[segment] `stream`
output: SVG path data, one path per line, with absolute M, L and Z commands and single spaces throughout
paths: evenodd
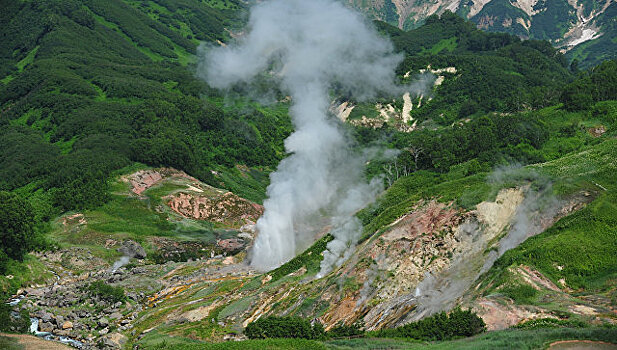
M 66 336 L 56 336 L 49 332 L 43 332 L 39 331 L 39 319 L 31 317 L 30 320 L 30 333 L 38 337 L 42 338 L 46 340 L 55 341 L 80 349 L 84 347 L 84 343 Z M 15 307 L 25 298 L 25 294 L 21 294 L 10 299 L 7 303 L 10 307 Z M 50 270 L 56 278 L 54 285 L 58 285 L 60 280 L 60 276 L 54 271 Z M 19 313 L 13 311 L 12 315 L 15 317 L 20 317 Z
M 84 347 L 84 344 L 81 342 L 66 336 L 56 336 L 49 332 L 44 332 L 38 331 L 39 323 L 39 318 L 30 318 L 31 323 L 30 328 L 30 332 L 36 336 L 42 338 L 46 340 L 55 341 L 80 349 Z

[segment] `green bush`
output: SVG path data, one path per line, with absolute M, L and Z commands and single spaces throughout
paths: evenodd
M 379 337 L 402 338 L 411 338 L 420 340 L 433 341 L 449 340 L 458 337 L 469 337 L 484 332 L 486 328 L 484 321 L 475 313 L 470 310 L 464 310 L 457 308 L 448 313 L 441 312 L 416 322 L 392 329 L 385 329 L 374 332 L 368 334 Z
M 326 334 L 330 338 L 352 337 L 361 336 L 365 333 L 362 329 L 365 326 L 360 322 L 356 322 L 356 323 L 349 325 L 342 324 L 338 324 L 330 329 Z
M 501 291 L 501 293 L 519 303 L 531 303 L 536 295 L 537 294 L 537 290 L 531 286 L 526 284 L 519 284 L 515 285 L 511 285 L 504 287 Z
M 105 300 L 111 303 L 121 302 L 126 300 L 126 297 L 124 293 L 124 289 L 121 287 L 115 287 L 105 283 L 102 281 L 95 281 L 90 284 L 87 289 L 91 296 L 98 296 L 100 299 Z
M 314 244 L 301 254 L 292 259 L 288 262 L 270 272 L 273 282 L 291 273 L 296 271 L 304 266 L 309 271 L 318 271 L 320 266 L 321 260 L 323 260 L 322 252 L 326 249 L 327 243 L 331 241 L 334 237 L 328 234 L 314 243 Z
M 12 315 L 12 309 L 9 305 L 2 302 L 0 305 L 0 332 L 23 333 L 28 332 L 30 324 L 30 320 L 29 315 L 27 311 L 23 310 L 17 315 Z
M 33 246 L 35 234 L 34 229 L 34 216 L 33 209 L 29 202 L 12 193 L 0 191 L 0 272 L 4 272 L 9 259 L 21 261 L 25 255 Z
M 586 328 L 590 326 L 583 321 L 573 320 L 565 320 L 550 318 L 542 318 L 540 319 L 532 320 L 521 323 L 515 326 L 515 328 L 522 329 L 530 329 L 553 328 Z
M 272 316 L 261 318 L 247 325 L 243 333 L 250 339 L 283 338 L 321 339 L 324 338 L 324 330 L 322 325 L 317 322 L 312 325 L 308 320 L 298 317 L 281 317 Z

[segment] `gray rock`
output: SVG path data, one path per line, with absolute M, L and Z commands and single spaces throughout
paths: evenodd
M 101 344 L 105 347 L 116 349 L 119 349 L 123 347 L 126 343 L 128 339 L 127 337 L 119 333 L 113 333 L 103 336 L 101 339 Z
M 56 315 L 55 322 L 58 327 L 62 327 L 62 326 L 65 321 L 64 317 L 62 316 L 57 316 Z
M 121 315 L 119 312 L 115 312 L 113 313 L 109 316 L 110 318 L 116 320 L 114 319 L 118 319 L 122 317 L 122 313 Z
M 119 252 L 127 256 L 132 257 L 139 259 L 143 259 L 146 258 L 146 254 L 145 250 L 140 244 L 136 242 L 131 240 L 126 240 L 128 241 L 124 241 L 121 247 L 117 249 Z
M 106 335 L 109 331 L 109 329 L 108 328 L 104 328 L 98 332 L 101 335 Z
M 103 327 L 107 327 L 109 324 L 109 320 L 107 318 L 103 317 L 104 318 L 100 318 L 97 323 L 98 323 L 99 326 L 105 328 Z
M 42 332 L 52 332 L 54 328 L 54 325 L 50 322 L 43 322 L 39 324 L 39 330 Z
M 51 322 L 54 317 L 51 313 L 44 311 L 42 311 L 40 316 L 39 316 L 43 322 Z

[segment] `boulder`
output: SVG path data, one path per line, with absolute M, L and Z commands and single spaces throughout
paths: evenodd
M 54 325 L 50 322 L 43 322 L 39 324 L 39 330 L 42 332 L 52 332 L 54 329 Z
M 37 316 L 44 322 L 52 322 L 50 321 L 54 318 L 52 314 L 48 312 L 43 311 L 39 311 L 41 312 L 36 315 Z
M 103 317 L 102 318 L 98 320 L 98 324 L 99 326 L 104 328 L 108 326 L 109 324 L 109 320 L 107 318 Z
M 62 325 L 62 329 L 64 330 L 68 329 L 72 329 L 73 327 L 73 323 L 70 321 L 65 321 Z
M 114 333 L 103 336 L 100 341 L 104 348 L 105 347 L 115 349 L 119 349 L 123 347 L 126 343 L 128 339 L 127 337 L 119 333 Z
M 121 247 L 116 250 L 126 256 L 133 257 L 138 259 L 142 259 L 146 258 L 146 253 L 144 248 L 138 243 L 132 240 L 124 241 Z

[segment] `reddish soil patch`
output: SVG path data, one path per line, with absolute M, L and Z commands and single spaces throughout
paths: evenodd
M 263 207 L 229 192 L 212 197 L 180 192 L 167 197 L 169 207 L 176 212 L 184 217 L 202 220 L 225 223 L 239 223 L 246 224 L 256 222 L 263 212 Z
M 66 216 L 62 218 L 62 223 L 65 227 L 71 225 L 76 225 L 74 224 L 82 225 L 87 223 L 83 214 L 79 213 L 71 215 L 67 216 Z
M 143 170 L 133 173 L 124 179 L 132 185 L 131 191 L 137 195 L 141 195 L 144 191 L 160 182 L 166 178 L 174 177 L 179 178 L 185 178 L 191 181 L 199 182 L 198 180 L 181 171 L 170 168 L 161 168 L 159 169 Z

